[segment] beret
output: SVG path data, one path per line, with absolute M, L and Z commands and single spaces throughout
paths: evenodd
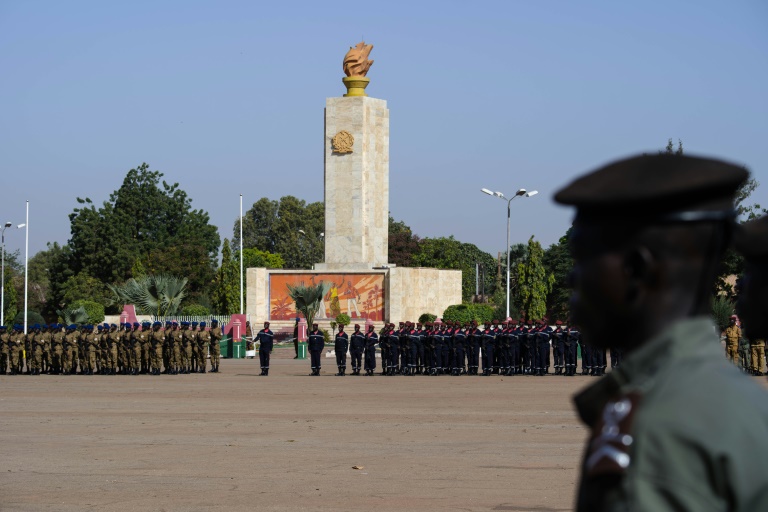
M 720 221 L 735 217 L 733 205 L 736 190 L 750 175 L 744 167 L 714 159 L 684 155 L 657 154 L 635 156 L 610 163 L 578 178 L 555 194 L 554 200 L 559 203 L 577 207 L 578 216 L 605 218 L 606 214 L 650 222 L 685 222 Z

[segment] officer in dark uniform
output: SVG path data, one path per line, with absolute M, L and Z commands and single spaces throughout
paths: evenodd
M 492 373 L 493 367 L 493 359 L 496 335 L 489 322 L 486 322 L 482 333 L 482 352 L 483 360 L 482 364 L 483 368 L 483 376 L 488 376 Z
M 432 336 L 434 351 L 434 375 L 439 375 L 443 373 L 443 358 L 444 344 L 445 322 L 437 322 L 437 325 L 433 325 L 433 331 Z
M 362 365 L 362 355 L 366 346 L 365 335 L 360 330 L 360 324 L 354 324 L 354 331 L 350 337 L 350 349 L 351 363 L 353 371 L 352 375 L 359 376 Z
M 274 332 L 269 329 L 270 323 L 268 321 L 264 323 L 263 329 L 258 332 L 256 338 L 260 342 L 259 354 L 261 369 L 261 376 L 268 376 L 270 365 L 270 358 L 273 347 Z
M 736 249 L 745 257 L 745 271 L 742 279 L 739 283 L 738 309 L 745 328 L 745 332 L 750 341 L 763 340 L 768 340 L 768 315 L 766 315 L 766 304 L 768 304 L 768 215 L 736 227 L 734 243 Z M 755 371 L 761 371 L 760 366 Z
M 390 324 L 390 331 L 388 335 L 389 350 L 390 356 L 387 374 L 391 376 L 395 374 L 397 370 L 399 360 L 400 344 L 399 330 L 395 330 L 394 324 Z
M 762 386 L 746 378 L 725 359 L 710 316 L 711 292 L 735 220 L 734 196 L 749 174 L 742 167 L 715 160 L 679 155 L 641 155 L 610 164 L 580 178 L 556 194 L 556 201 L 578 208 L 570 239 L 573 257 L 571 313 L 589 344 L 601 350 L 614 345 L 625 350 L 621 366 L 580 392 L 575 401 L 579 415 L 590 429 L 584 452 L 576 507 L 577 511 L 635 510 L 727 510 L 732 512 L 768 510 L 768 444 L 764 443 L 768 418 L 768 396 Z
M 317 323 L 312 323 L 312 330 L 309 334 L 308 339 L 308 349 L 310 353 L 310 356 L 312 376 L 319 376 L 321 367 L 321 353 L 325 345 L 323 332 L 319 330 Z
M 346 359 L 349 346 L 349 336 L 344 330 L 344 325 L 339 325 L 339 332 L 336 334 L 334 347 L 338 370 L 337 376 L 344 376 L 346 369 Z
M 421 342 L 421 336 L 422 336 L 420 323 L 415 326 L 409 325 L 409 329 L 407 334 L 409 341 L 409 353 L 407 374 L 411 375 L 415 375 L 420 372 L 420 363 L 419 354 Z
M 576 374 L 577 358 L 577 349 L 580 339 L 580 332 L 571 326 L 569 321 L 569 325 L 565 328 L 565 358 L 566 376 L 573 376 Z
M 622 357 L 622 348 L 618 347 L 611 347 L 610 350 L 611 365 L 611 369 L 617 368 L 620 366 Z
M 436 375 L 435 364 L 434 335 L 433 326 L 433 322 L 427 322 L 424 327 L 423 335 L 424 355 L 424 375 Z
M 456 376 L 466 373 L 465 364 L 465 355 L 466 329 L 460 324 L 459 324 L 453 335 L 454 353 L 454 360 L 453 375 Z
M 374 325 L 368 325 L 368 331 L 365 335 L 365 366 L 366 376 L 373 376 L 376 368 L 376 345 L 379 339 L 378 335 L 375 331 Z M 384 360 L 382 355 L 382 365 Z
M 593 363 L 592 347 L 581 337 L 580 337 L 579 341 L 581 349 L 582 361 L 582 375 L 589 375 L 592 373 Z
M 381 360 L 382 370 L 381 375 L 388 375 L 391 347 L 389 337 L 392 327 L 391 329 L 392 324 L 385 324 L 381 332 L 381 335 L 379 339 L 379 343 L 381 354 Z
M 565 354 L 566 334 L 562 326 L 562 321 L 559 320 L 555 322 L 556 328 L 552 333 L 552 342 L 554 357 L 554 361 L 555 375 L 560 375 L 564 374 L 565 362 Z
M 473 320 L 467 332 L 467 373 L 470 375 L 478 375 L 479 367 L 479 360 L 482 342 L 482 331 L 478 327 L 477 321 Z
M 397 369 L 400 374 L 404 375 L 408 374 L 410 362 L 410 339 L 409 334 L 412 328 L 411 322 L 407 322 L 405 323 L 401 322 L 399 328 L 398 336 L 400 343 L 400 363 Z

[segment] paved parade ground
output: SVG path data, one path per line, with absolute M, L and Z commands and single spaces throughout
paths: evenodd
M 258 359 L 223 360 L 220 374 L 161 376 L 0 376 L 0 473 L 0 510 L 112 511 L 361 510 L 469 510 L 558 511 L 572 508 L 579 457 L 587 431 L 577 421 L 569 397 L 594 377 L 512 377 L 336 376 L 333 358 L 323 358 L 323 375 L 309 378 L 309 361 L 292 359 L 293 349 L 276 349 L 269 377 L 259 377 Z

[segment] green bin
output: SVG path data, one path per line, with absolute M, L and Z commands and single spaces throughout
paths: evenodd
M 298 358 L 301 359 L 306 359 L 307 357 L 307 343 L 305 342 L 299 342 L 298 345 Z
M 220 350 L 222 358 L 232 358 L 233 351 L 232 350 L 232 339 L 228 336 L 224 336 L 220 341 Z
M 577 359 L 582 359 L 581 348 L 581 344 L 577 345 Z
M 237 358 L 245 358 L 246 344 L 245 340 L 241 339 L 240 341 L 235 341 L 232 345 L 232 353 L 230 357 Z

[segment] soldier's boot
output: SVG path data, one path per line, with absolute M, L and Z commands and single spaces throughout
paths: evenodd
M 268 376 L 269 370 L 269 368 L 265 368 L 264 373 L 263 371 L 264 375 L 264 376 Z

